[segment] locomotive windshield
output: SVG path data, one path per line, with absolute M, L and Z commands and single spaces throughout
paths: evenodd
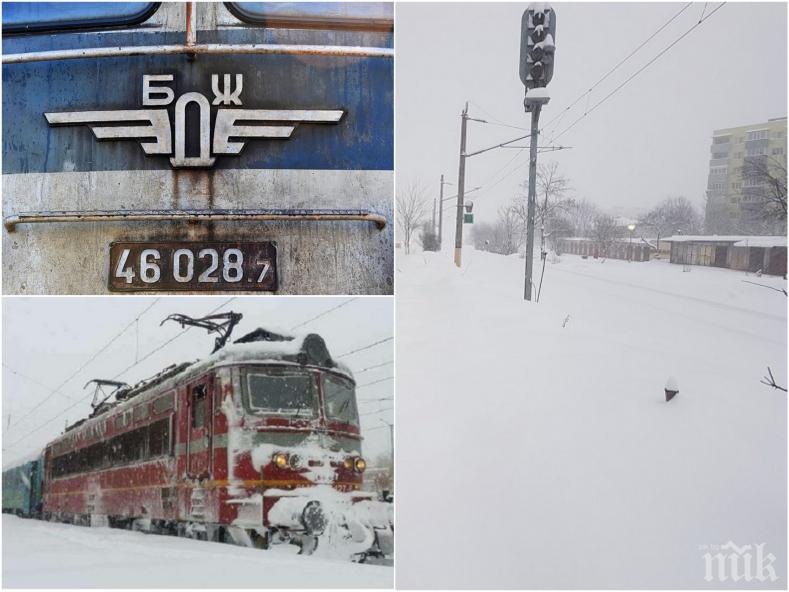
M 323 393 L 326 407 L 325 411 L 327 419 L 339 421 L 358 427 L 359 423 L 354 388 L 351 381 L 332 375 L 324 374 Z
M 248 373 L 246 381 L 248 402 L 250 410 L 254 412 L 281 413 L 291 414 L 307 418 L 316 417 L 314 379 L 312 373 L 294 370 L 292 371 L 281 371 L 274 373 Z

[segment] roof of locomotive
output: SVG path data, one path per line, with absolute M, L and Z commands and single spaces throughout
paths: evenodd
M 324 341 L 319 335 L 313 333 L 292 335 L 278 334 L 259 328 L 206 357 L 193 362 L 170 366 L 151 378 L 141 381 L 126 391 L 126 398 L 113 403 L 104 411 L 72 424 L 65 432 L 48 443 L 47 447 L 90 426 L 126 411 L 142 400 L 149 400 L 175 388 L 180 384 L 204 373 L 213 368 L 243 364 L 270 364 L 322 369 L 342 374 L 356 383 L 349 366 L 330 357 Z M 315 359 L 315 347 L 319 348 L 317 354 L 321 359 Z M 309 349 L 313 349 L 312 356 L 308 354 Z

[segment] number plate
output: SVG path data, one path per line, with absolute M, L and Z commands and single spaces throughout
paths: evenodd
M 255 291 L 274 291 L 278 290 L 276 243 L 272 242 L 114 242 L 110 246 L 109 290 L 114 291 L 222 291 L 234 290 Z

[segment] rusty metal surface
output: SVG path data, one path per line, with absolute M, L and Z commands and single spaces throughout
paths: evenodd
M 229 13 L 224 3 L 196 2 L 190 19 L 196 48 L 186 47 L 186 2 L 164 3 L 145 25 L 130 29 L 42 35 L 3 36 L 3 76 L 3 216 L 11 217 L 2 232 L 3 293 L 8 294 L 108 294 L 109 253 L 112 242 L 168 242 L 277 241 L 279 294 L 391 294 L 393 290 L 393 224 L 375 228 L 393 220 L 393 35 L 391 31 L 296 29 L 247 26 Z M 174 168 L 167 153 L 146 154 L 145 146 L 152 143 L 116 139 L 123 130 L 111 130 L 101 139 L 90 126 L 54 127 L 43 113 L 149 108 L 144 103 L 144 75 L 173 78 L 169 85 L 178 98 L 193 92 L 218 99 L 212 79 L 224 80 L 224 74 L 244 77 L 243 110 L 343 110 L 344 116 L 333 126 L 300 124 L 290 139 L 252 138 L 238 154 L 221 154 L 213 167 Z M 356 210 L 371 213 L 374 224 L 355 220 L 223 218 L 219 211 L 246 210 Z M 206 219 L 149 218 L 137 222 L 121 216 L 98 220 L 87 220 L 82 213 L 154 212 L 165 210 L 212 212 Z M 199 154 L 200 120 L 187 114 L 185 158 Z M 29 226 L 17 226 L 19 213 L 63 213 L 74 213 L 80 223 L 51 217 Z M 220 89 L 222 97 L 232 100 L 237 84 Z M 212 107 L 211 123 L 227 102 Z M 95 51 L 100 59 L 82 59 Z M 69 59 L 38 62 L 49 57 Z
M 123 210 L 55 211 L 25 212 L 5 217 L 3 222 L 7 232 L 15 232 L 17 225 L 24 224 L 93 222 L 129 222 L 162 221 L 201 222 L 218 221 L 349 221 L 372 222 L 381 231 L 386 225 L 386 217 L 364 210 L 340 210 L 284 209 L 278 210 L 256 209 L 235 209 L 233 210 Z
M 289 55 L 343 57 L 377 57 L 393 59 L 395 50 L 388 48 L 356 46 L 276 44 L 203 44 L 187 45 L 166 45 L 90 48 L 32 52 L 3 55 L 2 64 L 15 64 L 35 62 L 70 60 L 92 58 L 114 58 L 128 56 L 178 55 Z
M 110 247 L 108 285 L 110 291 L 119 292 L 156 291 L 256 291 L 275 292 L 278 288 L 277 251 L 275 242 L 186 242 L 170 241 L 166 242 L 114 242 Z M 233 258 L 227 258 L 228 253 L 242 254 Z M 176 253 L 181 253 L 176 262 Z
M 393 223 L 378 231 L 373 224 L 354 221 L 207 221 L 203 222 L 165 221 L 132 222 L 120 219 L 112 223 L 96 222 L 39 224 L 12 232 L 2 228 L 3 290 L 4 294 L 108 294 L 109 244 L 118 241 L 277 241 L 278 248 L 279 294 L 391 294 L 393 290 Z M 316 208 L 369 209 L 393 221 L 393 172 L 383 171 L 197 170 L 193 171 L 108 171 L 3 175 L 3 211 L 8 214 L 35 209 L 51 211 L 89 210 L 100 204 L 94 196 L 107 196 L 101 205 L 127 209 L 155 210 L 165 204 L 175 210 L 244 209 L 252 204 L 269 209 Z

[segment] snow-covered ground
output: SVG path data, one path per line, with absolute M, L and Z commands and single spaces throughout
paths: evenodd
M 390 567 L 327 560 L 296 555 L 296 547 L 288 546 L 266 551 L 172 537 L 105 528 L 91 528 L 23 519 L 4 514 L 2 522 L 2 588 L 358 588 L 392 588 L 394 570 Z
M 540 304 L 523 302 L 523 259 L 465 249 L 463 269 L 453 267 L 450 252 L 399 254 L 397 285 L 397 587 L 486 588 L 786 588 L 787 394 L 760 384 L 769 364 L 779 384 L 787 385 L 787 299 L 782 293 L 742 282 L 747 280 L 786 289 L 784 279 L 695 266 L 689 272 L 666 262 L 598 261 L 565 254 L 559 263 L 547 265 Z M 730 541 L 738 546 L 765 543 L 765 553 L 773 553 L 777 581 L 705 581 L 704 554 Z M 671 375 L 678 381 L 679 395 L 667 404 L 663 388 Z

